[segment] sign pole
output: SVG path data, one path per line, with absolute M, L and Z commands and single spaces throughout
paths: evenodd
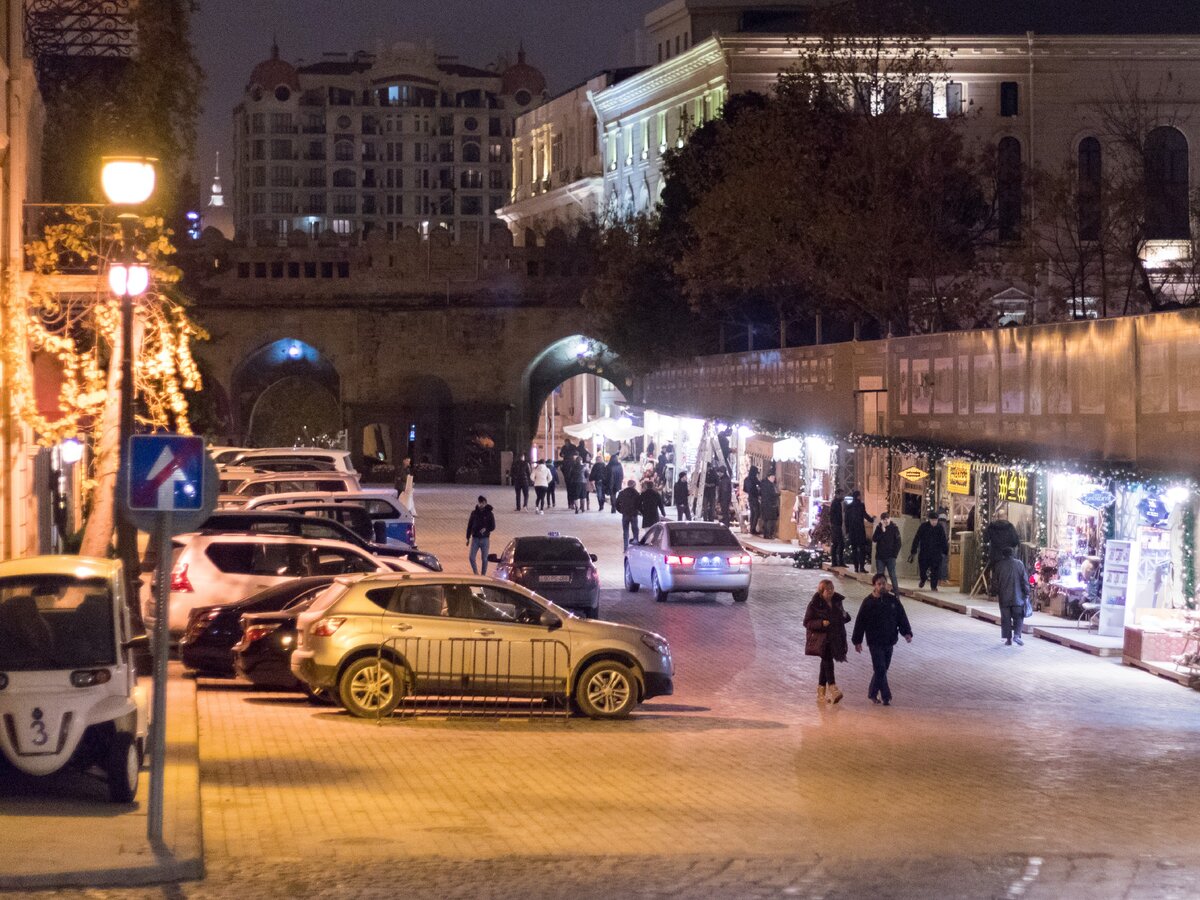
M 169 596 L 172 555 L 172 512 L 160 512 L 156 517 L 155 537 L 157 553 L 157 567 L 155 575 L 155 627 L 153 635 L 153 700 L 150 724 L 150 794 L 147 824 L 147 835 L 152 844 L 161 843 L 163 836 L 164 786 L 166 748 L 166 698 L 168 678 L 169 631 Z

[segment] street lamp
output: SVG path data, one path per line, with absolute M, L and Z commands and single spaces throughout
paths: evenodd
M 156 180 L 155 159 L 129 156 L 110 156 L 102 158 L 101 181 L 105 194 L 112 205 L 125 209 L 117 216 L 122 230 L 122 242 L 119 259 L 111 263 L 107 275 L 111 292 L 121 299 L 120 339 L 121 351 L 120 410 L 118 456 L 123 469 L 129 439 L 133 432 L 133 299 L 146 291 L 150 274 L 147 267 L 136 263 L 133 252 L 140 218 L 133 208 L 145 202 L 153 192 Z M 117 500 L 118 517 L 117 538 L 118 557 L 124 562 L 130 596 L 136 596 L 137 550 L 136 531 L 124 513 L 122 501 Z

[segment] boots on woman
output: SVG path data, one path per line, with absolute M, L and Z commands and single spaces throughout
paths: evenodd
M 826 701 L 826 686 L 822 685 L 818 686 L 817 701 L 820 704 L 824 704 Z
M 842 699 L 844 695 L 837 686 L 836 684 L 830 684 L 828 687 L 828 692 L 829 702 L 836 705 Z

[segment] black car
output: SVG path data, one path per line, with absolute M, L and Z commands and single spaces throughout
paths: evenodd
M 360 514 L 366 521 L 366 534 L 373 533 L 369 515 L 363 507 L 344 504 L 313 504 L 284 511 L 223 511 L 214 513 L 201 525 L 200 532 L 217 533 L 248 532 L 253 533 L 281 534 L 338 540 L 351 544 L 380 559 L 403 558 L 434 571 L 443 571 L 440 562 L 435 555 L 409 547 L 401 547 L 370 541 L 363 536 L 361 529 L 344 520 L 345 515 Z M 325 511 L 332 507 L 335 515 L 327 515 Z
M 552 533 L 546 536 L 519 537 L 511 541 L 501 555 L 490 554 L 489 560 L 496 564 L 495 574 L 497 578 L 514 582 L 545 597 L 554 603 L 569 610 L 581 612 L 591 619 L 599 615 L 599 577 L 595 566 L 596 556 L 589 553 L 577 538 Z
M 259 687 L 283 690 L 302 690 L 313 700 L 322 702 L 330 699 L 325 692 L 314 692 L 307 684 L 296 679 L 290 669 L 290 658 L 296 642 L 298 616 L 309 608 L 320 590 L 300 597 L 285 609 L 275 612 L 248 613 L 241 617 L 242 638 L 233 650 L 236 673 Z
M 245 613 L 272 612 L 282 610 L 297 600 L 320 591 L 333 581 L 334 576 L 312 576 L 292 580 L 269 588 L 236 603 L 219 606 L 198 607 L 190 613 L 187 627 L 179 645 L 180 658 L 185 668 L 204 676 L 231 677 L 235 675 L 233 648 L 242 638 L 241 617 Z

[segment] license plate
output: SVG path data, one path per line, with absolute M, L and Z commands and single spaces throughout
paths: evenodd
M 570 583 L 571 579 L 571 575 L 543 575 L 538 578 L 540 583 Z
M 698 561 L 698 565 L 703 568 L 717 568 L 723 566 L 723 562 L 722 558 L 718 556 L 712 557 L 701 557 Z

